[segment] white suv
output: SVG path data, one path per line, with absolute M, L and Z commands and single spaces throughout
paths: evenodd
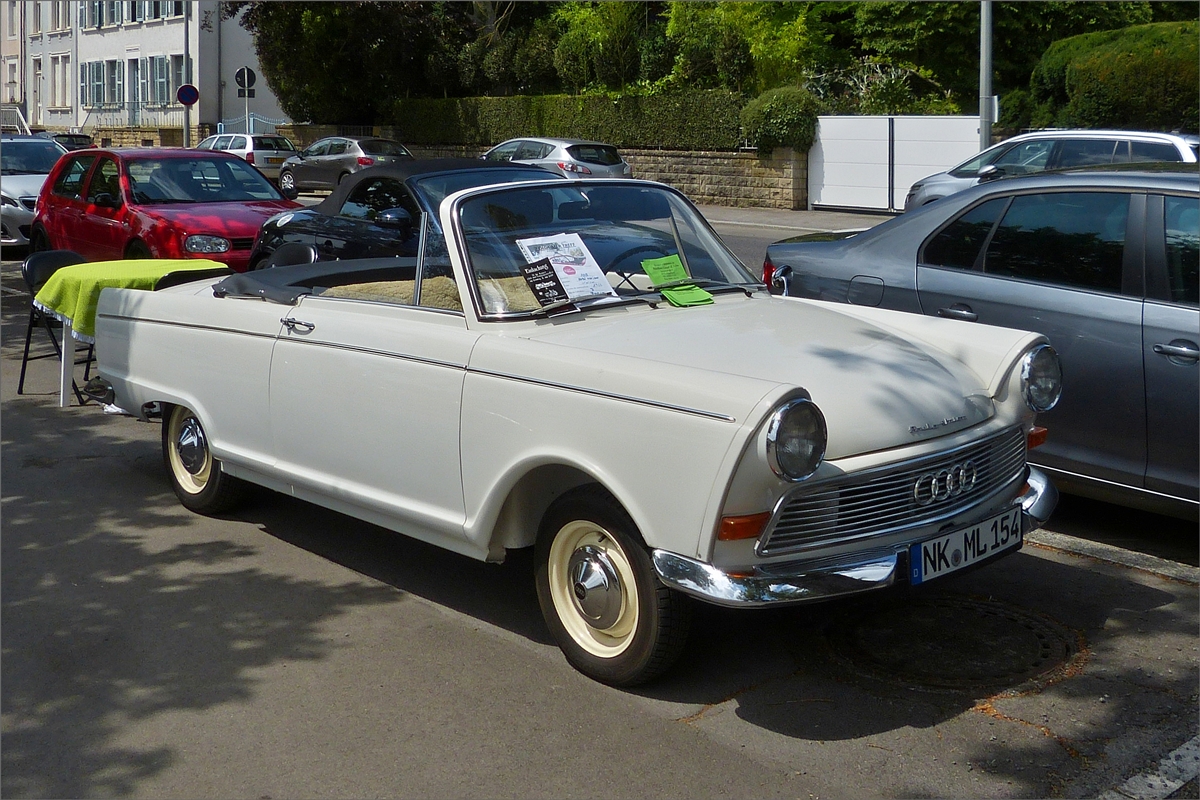
M 905 200 L 905 212 L 983 182 L 997 178 L 1056 169 L 1128 162 L 1198 162 L 1197 151 L 1200 141 L 1197 136 L 1146 132 L 1108 130 L 1045 130 L 1016 136 L 997 144 L 948 171 L 929 176 L 912 185 Z
M 291 142 L 283 136 L 271 134 L 218 134 L 205 139 L 197 145 L 197 149 L 227 151 L 242 158 L 253 165 L 269 179 L 277 181 L 281 166 L 286 159 L 295 154 L 295 148 Z

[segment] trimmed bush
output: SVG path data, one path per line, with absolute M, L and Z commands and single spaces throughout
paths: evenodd
M 1196 132 L 1200 123 L 1200 106 L 1197 88 L 1200 83 L 1200 25 L 1193 21 L 1149 24 L 1073 37 L 1057 42 L 1046 51 L 1031 77 L 1031 96 L 1036 105 L 1030 122 L 1036 126 L 1092 127 Z
M 791 147 L 800 152 L 806 152 L 813 144 L 816 133 L 817 117 L 821 109 L 819 101 L 806 89 L 796 86 L 786 86 L 766 91 L 746 105 L 741 114 L 741 120 L 747 140 L 764 154 L 769 155 L 774 148 L 784 146 Z
M 529 136 L 594 139 L 622 147 L 656 147 L 686 150 L 735 150 L 739 143 L 739 113 L 743 100 L 741 96 L 724 90 L 710 90 L 651 95 L 587 95 L 581 96 L 559 95 L 433 99 L 407 99 L 397 102 L 391 123 L 399 137 L 410 145 L 492 145 L 510 138 Z

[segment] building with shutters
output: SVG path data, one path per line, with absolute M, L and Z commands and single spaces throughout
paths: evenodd
M 80 131 L 91 134 L 96 143 L 118 145 L 183 145 L 186 125 L 191 145 L 223 123 L 231 130 L 244 130 L 247 110 L 262 129 L 261 120 L 286 120 L 277 100 L 261 79 L 254 85 L 254 98 L 241 98 L 233 76 L 243 65 L 260 72 L 251 35 L 233 19 L 221 20 L 220 1 L 203 0 L 2 0 L 0 40 L 0 98 L 19 107 L 32 128 L 59 131 Z M 200 101 L 189 109 L 176 102 L 176 92 L 181 84 L 192 83 L 199 89 Z

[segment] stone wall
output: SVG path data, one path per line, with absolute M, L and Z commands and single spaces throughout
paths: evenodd
M 753 152 L 686 151 L 621 148 L 621 153 L 631 166 L 635 177 L 662 182 L 677 188 L 698 204 L 737 207 L 755 207 L 793 210 L 807 208 L 807 153 L 798 153 L 790 148 L 778 148 L 767 158 Z M 278 127 L 278 132 L 290 138 L 300 148 L 326 136 L 337 135 L 336 126 L 292 125 Z M 417 158 L 459 157 L 476 158 L 487 148 L 474 146 L 425 146 L 413 145 L 408 147 Z M 389 128 L 376 128 L 375 135 L 404 140 Z
M 133 127 L 97 127 L 88 131 L 96 145 L 108 147 L 183 147 L 183 128 Z M 193 126 L 191 143 L 193 147 L 212 133 L 213 126 L 204 125 Z

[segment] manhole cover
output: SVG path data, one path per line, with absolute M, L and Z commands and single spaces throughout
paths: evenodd
M 1071 631 L 1039 616 L 994 601 L 957 597 L 939 597 L 860 608 L 836 621 L 826 635 L 836 657 L 850 667 L 871 677 L 912 687 L 957 690 L 1010 688 L 1046 673 L 1067 662 L 1078 651 Z

